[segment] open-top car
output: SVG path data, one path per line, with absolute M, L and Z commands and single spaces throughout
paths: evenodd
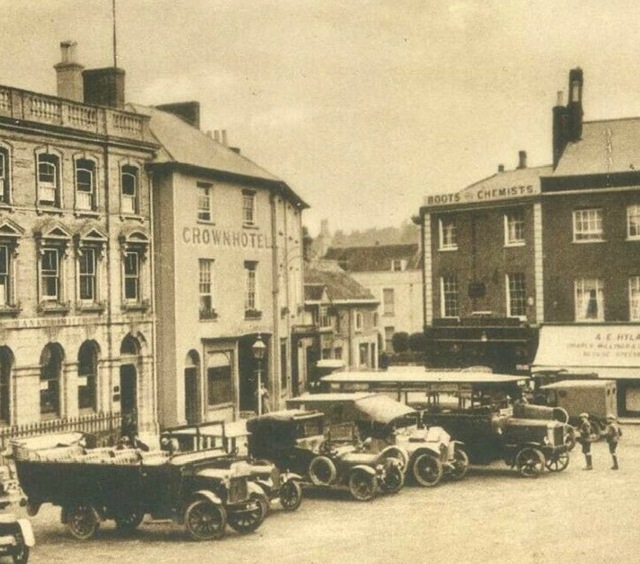
M 279 502 L 285 511 L 294 511 L 300 507 L 303 497 L 301 483 L 302 477 L 292 472 L 282 471 L 274 464 L 266 461 L 255 461 L 247 454 L 248 432 L 244 421 L 231 422 L 220 420 L 170 428 L 161 433 L 161 448 L 170 452 L 200 452 L 214 449 L 222 449 L 226 455 L 215 458 L 215 463 L 220 467 L 225 467 L 236 461 L 244 461 L 248 463 L 253 481 L 260 486 L 268 499 L 272 502 Z
M 404 486 L 403 462 L 394 456 L 395 450 L 384 451 L 375 454 L 363 451 L 354 435 L 337 434 L 336 429 L 325 431 L 325 417 L 323 413 L 300 410 L 284 410 L 252 418 L 246 422 L 249 433 L 249 453 L 254 459 L 271 461 L 283 471 L 289 471 L 301 475 L 304 485 L 320 487 L 346 487 L 354 499 L 365 501 L 372 499 L 378 490 L 387 493 L 395 493 Z
M 13 443 L 14 458 L 19 482 L 28 500 L 27 508 L 30 515 L 35 515 L 42 504 L 49 503 L 62 507 L 61 519 L 75 538 L 82 540 L 92 537 L 103 520 L 114 519 L 118 529 L 124 532 L 132 531 L 142 523 L 145 513 L 157 519 L 170 519 L 183 525 L 193 540 L 211 540 L 223 537 L 227 523 L 238 532 L 247 533 L 256 530 L 265 518 L 265 497 L 261 488 L 252 481 L 250 465 L 241 461 L 221 466 L 217 460 L 225 454 L 207 451 L 173 455 L 160 451 L 142 452 L 138 449 L 84 448 L 84 436 L 79 432 L 22 439 Z
M 430 487 L 437 485 L 445 475 L 455 480 L 463 479 L 468 470 L 469 460 L 461 442 L 452 440 L 449 434 L 441 427 L 433 426 L 427 429 L 421 420 L 421 413 L 414 409 L 383 394 L 364 392 L 337 392 L 333 393 L 306 394 L 286 401 L 289 406 L 322 411 L 329 419 L 332 424 L 353 423 L 357 428 L 361 439 L 368 441 L 371 452 L 389 451 L 402 460 L 407 477 L 413 478 L 418 485 Z

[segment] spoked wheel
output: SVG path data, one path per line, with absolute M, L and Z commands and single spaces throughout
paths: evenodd
M 401 466 L 403 470 L 407 468 L 408 460 L 408 456 L 405 450 L 396 446 L 390 446 L 385 448 L 384 448 L 380 454 L 384 458 L 395 458 L 401 462 Z
M 129 512 L 124 512 L 120 514 L 115 517 L 116 528 L 120 531 L 125 532 L 131 532 L 135 530 L 142 522 L 144 518 L 144 513 L 140 511 L 133 510 Z
M 413 476 L 420 485 L 428 487 L 434 487 L 439 483 L 442 477 L 443 473 L 442 465 L 439 459 L 432 455 L 424 453 L 417 456 L 412 466 Z
M 264 504 L 268 504 L 268 500 L 260 500 L 259 497 L 264 497 L 266 496 L 252 496 L 256 503 L 254 508 L 250 509 L 240 510 L 228 514 L 228 524 L 236 531 L 242 534 L 247 534 L 256 530 L 263 521 L 266 515 Z
M 78 504 L 67 509 L 66 513 L 67 521 L 67 525 L 70 533 L 78 540 L 86 540 L 92 537 L 99 528 L 99 520 L 97 512 L 91 505 L 85 504 Z
M 395 463 L 389 462 L 385 471 L 385 477 L 381 484 L 381 488 L 384 493 L 396 493 L 401 490 L 404 485 L 405 479 L 400 460 Z
M 516 457 L 516 465 L 521 475 L 525 477 L 537 477 L 541 475 L 546 465 L 546 461 L 543 453 L 539 449 L 528 447 L 521 450 Z
M 556 472 L 560 472 L 566 469 L 569 463 L 569 455 L 566 451 L 552 456 L 546 460 L 546 467 L 549 471 Z
M 23 538 L 21 534 L 17 532 L 16 537 L 16 545 L 12 557 L 14 564 L 27 564 L 29 557 L 29 547 L 25 543 Z
M 376 485 L 376 476 L 368 473 L 361 469 L 357 469 L 351 472 L 349 480 L 349 490 L 353 498 L 359 501 L 369 501 L 374 497 Z
M 292 511 L 296 510 L 300 507 L 302 500 L 302 488 L 298 480 L 291 479 L 284 483 L 281 488 L 280 495 L 280 501 L 282 506 L 285 511 Z
M 200 541 L 218 539 L 223 536 L 227 520 L 226 513 L 224 507 L 215 504 L 205 499 L 197 499 L 189 505 L 185 513 L 185 526 L 188 533 L 192 539 Z
M 459 480 L 463 479 L 466 475 L 469 467 L 469 461 L 468 456 L 465 451 L 459 448 L 456 448 L 454 454 L 453 468 L 450 473 L 451 479 L 455 480 Z

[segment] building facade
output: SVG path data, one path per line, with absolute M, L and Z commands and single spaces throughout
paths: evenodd
M 212 420 L 231 420 L 257 413 L 258 380 L 266 386 L 272 408 L 277 408 L 297 383 L 292 381 L 292 327 L 299 324 L 303 311 L 301 214 L 307 206 L 284 182 L 253 163 L 225 144 L 226 133 L 217 141 L 199 130 L 199 107 L 197 102 L 150 108 L 134 106 L 135 111 L 150 118 L 150 128 L 161 148 L 150 167 L 153 179 L 155 266 L 155 287 L 158 312 L 158 381 L 159 417 L 162 427 Z M 259 338 L 266 346 L 266 357 L 260 360 L 255 359 L 252 348 Z
M 370 291 L 379 303 L 378 310 L 379 352 L 393 352 L 392 337 L 397 332 L 415 333 L 423 331 L 422 302 L 422 255 L 417 244 L 376 245 L 367 247 L 330 247 L 325 255 L 327 259 L 334 260 L 355 280 Z
M 103 432 L 102 424 L 112 425 L 122 415 L 141 432 L 156 430 L 153 286 L 152 282 L 151 193 L 146 166 L 157 148 L 149 132 L 148 118 L 125 111 L 116 98 L 124 95 L 124 72 L 119 69 L 86 70 L 74 60 L 74 43 L 62 43 L 63 61 L 56 66 L 59 96 L 55 97 L 0 86 L 0 425 L 9 426 L 46 422 L 60 429 L 71 423 Z M 112 93 L 115 103 L 105 106 L 91 94 L 97 91 Z

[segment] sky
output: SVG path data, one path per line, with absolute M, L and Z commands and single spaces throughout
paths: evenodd
M 426 194 L 456 191 L 495 172 L 499 164 L 515 168 L 519 150 L 527 150 L 529 166 L 549 164 L 551 157 L 551 112 L 559 90 L 567 91 L 569 69 L 580 65 L 584 71 L 585 120 L 640 116 L 640 8 L 635 0 L 343 0 L 117 0 L 118 66 L 126 70 L 126 101 L 150 105 L 191 100 L 201 101 L 202 130 L 226 129 L 230 145 L 288 183 L 311 207 L 302 217 L 312 234 L 317 234 L 321 219 L 328 218 L 330 229 L 348 231 L 399 225 L 417 214 Z M 55 95 L 54 64 L 60 61 L 59 41 L 70 39 L 78 41 L 78 59 L 87 69 L 113 65 L 111 0 L 0 0 L 0 84 Z

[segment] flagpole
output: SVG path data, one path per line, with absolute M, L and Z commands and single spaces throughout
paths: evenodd
M 113 66 L 117 69 L 117 44 L 116 21 L 116 0 L 112 0 L 112 9 L 113 31 Z

